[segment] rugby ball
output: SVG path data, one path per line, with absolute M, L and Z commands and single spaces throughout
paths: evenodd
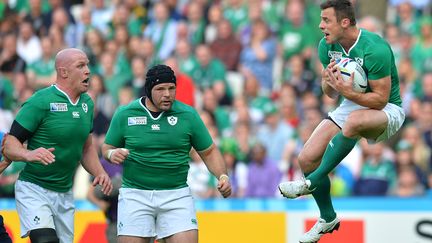
M 353 90 L 357 92 L 364 93 L 366 90 L 368 81 L 367 78 L 365 71 L 363 69 L 360 64 L 358 64 L 355 60 L 348 58 L 342 58 L 338 60 L 337 61 L 336 65 L 339 69 L 343 79 L 346 81 L 350 79 L 351 73 L 354 73 L 353 88 Z

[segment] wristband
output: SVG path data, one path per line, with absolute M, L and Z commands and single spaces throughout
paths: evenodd
M 111 161 L 111 157 L 113 152 L 114 152 L 115 149 L 111 149 L 109 150 L 108 150 L 107 154 L 107 158 L 110 162 Z
M 227 181 L 229 181 L 229 176 L 225 174 L 223 174 L 219 176 L 219 181 L 225 179 Z

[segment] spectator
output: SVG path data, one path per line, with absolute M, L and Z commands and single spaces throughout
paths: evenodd
M 98 207 L 105 215 L 108 224 L 107 228 L 105 232 L 106 237 L 109 243 L 117 243 L 117 210 L 119 190 L 121 186 L 121 179 L 123 170 L 122 165 L 113 164 L 108 162 L 103 158 L 101 158 L 101 163 L 104 169 L 107 173 L 111 179 L 113 186 L 113 190 L 110 195 L 103 194 L 99 188 L 92 186 L 89 187 L 87 194 L 87 199 Z
M 152 40 L 155 48 L 156 57 L 160 59 L 160 60 L 164 60 L 170 56 L 175 49 L 176 39 L 176 22 L 170 19 L 168 9 L 164 2 L 156 2 L 153 8 L 154 12 L 154 17 L 146 28 L 144 32 L 143 36 Z
M 29 22 L 24 22 L 20 24 L 19 33 L 17 41 L 17 52 L 20 57 L 22 57 L 27 64 L 31 64 L 38 60 L 38 59 L 42 57 L 42 52 L 40 40 L 38 36 L 34 34 L 33 25 Z
M 217 32 L 216 39 L 210 44 L 210 48 L 215 57 L 221 60 L 224 64 L 227 70 L 232 71 L 236 71 L 238 67 L 242 45 L 241 43 L 233 33 L 231 25 L 229 21 L 223 19 L 218 22 L 217 27 Z
M 42 37 L 41 42 L 42 56 L 35 62 L 31 64 L 27 67 L 26 73 L 30 87 L 36 90 L 46 87 L 54 83 L 55 79 L 54 56 L 51 47 L 51 41 L 49 37 Z
M 170 58 L 166 59 L 165 64 L 170 67 L 174 72 L 176 76 L 177 80 L 176 90 L 176 100 L 178 100 L 182 102 L 191 106 L 195 106 L 195 85 L 192 79 L 188 76 L 180 71 L 178 65 L 177 60 L 173 57 L 168 57 Z
M 272 75 L 273 71 L 273 62 L 276 55 L 276 48 L 277 44 L 275 39 L 273 38 L 267 25 L 264 21 L 260 20 L 256 20 L 253 24 L 252 29 L 251 41 L 247 45 L 243 47 L 240 58 L 240 62 L 241 66 L 240 70 L 244 73 L 250 72 L 254 74 L 258 80 L 260 84 L 262 90 L 268 94 L 272 91 L 273 87 L 273 79 Z
M 294 128 L 289 125 L 280 119 L 280 115 L 278 109 L 274 103 L 268 103 L 264 108 L 265 119 L 265 123 L 258 128 L 257 135 L 258 140 L 265 146 L 269 157 L 274 162 L 278 163 L 281 159 L 287 144 L 294 136 L 295 132 Z M 273 139 L 268 139 L 270 137 Z
M 17 37 L 13 33 L 9 33 L 3 37 L 2 46 L 0 54 L 0 72 L 4 75 L 10 79 L 12 79 L 13 74 L 19 72 L 23 73 L 26 68 L 26 63 L 24 59 L 17 54 Z
M 246 194 L 247 197 L 270 198 L 275 196 L 277 191 L 277 186 L 279 183 L 281 178 L 281 174 L 277 166 L 276 162 L 272 161 L 267 155 L 266 147 L 259 143 L 253 145 L 251 159 L 248 166 L 248 178 Z
M 191 158 L 190 167 L 188 172 L 187 183 L 191 190 L 192 196 L 196 199 L 206 199 L 214 197 L 217 195 L 217 191 L 216 187 L 217 183 L 217 179 L 211 174 L 205 165 L 204 161 L 200 158 L 197 152 L 193 148 L 191 151 Z
M 226 79 L 226 69 L 223 63 L 218 59 L 214 58 L 208 45 L 198 45 L 195 52 L 197 64 L 195 65 L 195 69 L 192 71 L 191 76 L 197 86 L 202 90 L 209 88 L 213 90 L 217 98 L 219 104 L 223 105 L 227 105 L 231 104 L 232 97 L 232 93 L 231 89 L 228 85 Z
M 191 0 L 188 5 L 187 8 L 187 14 L 186 14 L 188 33 L 188 42 L 194 47 L 198 46 L 200 44 L 204 43 L 204 36 L 206 23 L 203 14 L 204 10 L 204 6 L 202 6 L 200 2 L 195 0 Z
M 236 156 L 238 148 L 235 140 L 231 138 L 225 138 L 221 140 L 220 149 L 224 158 L 227 167 L 228 173 L 228 177 L 229 175 L 231 181 L 232 191 L 231 197 L 238 198 L 244 198 L 245 196 L 248 185 L 247 186 L 248 169 L 247 165 L 243 161 L 239 161 Z
M 389 160 L 384 157 L 384 150 L 385 146 L 382 142 L 375 144 L 367 145 L 369 153 L 364 162 L 358 180 L 355 184 L 354 189 L 354 195 L 363 196 L 384 196 L 390 193 L 395 188 L 397 181 L 397 175 L 396 170 L 394 166 L 394 162 Z

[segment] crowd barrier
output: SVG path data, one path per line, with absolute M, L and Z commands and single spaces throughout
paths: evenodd
M 216 199 L 214 200 L 197 200 L 196 205 L 198 213 L 199 235 L 200 243 L 296 243 L 301 235 L 314 224 L 319 212 L 313 200 L 307 199 L 288 200 L 284 199 Z M 333 200 L 335 207 L 342 220 L 340 229 L 332 234 L 323 236 L 321 243 L 432 243 L 432 197 L 417 198 L 342 198 Z M 94 205 L 84 200 L 77 200 L 76 204 L 75 229 L 75 243 L 106 243 L 104 232 L 106 227 L 104 215 Z M 0 204 L 0 213 L 5 219 L 6 226 L 15 243 L 30 243 L 29 239 L 20 239 L 19 234 L 19 223 L 18 216 L 15 210 L 15 203 L 13 199 L 1 199 Z

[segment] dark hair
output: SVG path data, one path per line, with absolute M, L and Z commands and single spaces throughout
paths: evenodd
M 334 8 L 336 14 L 336 18 L 339 23 L 342 19 L 347 18 L 349 19 L 352 26 L 357 24 L 356 23 L 354 9 L 351 2 L 348 0 L 329 0 L 325 2 L 324 2 L 320 5 L 320 9 L 323 10 L 329 8 Z

